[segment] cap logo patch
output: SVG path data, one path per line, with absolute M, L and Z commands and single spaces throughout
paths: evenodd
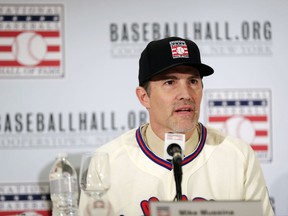
M 189 55 L 186 43 L 184 42 L 186 41 L 177 40 L 179 41 L 171 41 L 170 44 L 172 55 L 173 59 L 178 58 L 189 58 Z

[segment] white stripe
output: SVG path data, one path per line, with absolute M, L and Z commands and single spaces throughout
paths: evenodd
M 47 53 L 47 54 L 44 59 L 47 60 L 60 60 L 61 58 L 61 54 L 59 53 Z
M 6 45 L 4 46 L 11 45 L 12 45 L 15 40 L 14 36 L 13 38 L 9 37 L 0 37 L 0 42 L 1 46 Z
M 61 43 L 61 39 L 59 38 L 45 38 L 45 40 L 48 46 L 49 45 L 60 45 Z
M 1 46 L 3 46 L 12 45 L 15 41 L 16 38 L 14 37 L 0 37 L 0 42 Z M 61 43 L 61 39 L 59 38 L 55 38 L 43 37 L 44 41 L 48 44 L 46 45 L 60 45 Z
M 253 142 L 253 144 L 262 144 L 260 145 L 264 144 L 268 144 L 267 145 L 270 143 L 269 138 L 270 137 L 261 137 L 257 136 L 257 138 L 256 136 Z
M 11 53 L 6 52 L 8 53 L 1 53 L 0 51 L 0 57 L 1 61 L 6 60 L 15 60 L 15 58 L 13 54 Z
M 224 124 L 223 122 L 208 122 L 207 125 L 208 126 L 220 129 L 223 128 Z
M 49 60 L 61 59 L 61 53 L 57 52 L 47 52 L 44 59 Z M 0 58 L 2 61 L 5 60 L 14 60 L 16 59 L 14 55 L 12 54 L 14 53 L 8 52 L 0 52 Z
M 269 123 L 267 122 L 252 122 L 255 129 L 258 130 L 268 130 L 269 128 Z

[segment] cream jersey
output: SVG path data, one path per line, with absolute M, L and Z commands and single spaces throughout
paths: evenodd
M 200 124 L 200 139 L 196 148 L 191 154 L 184 157 L 182 164 L 183 177 L 182 178 L 182 188 L 183 200 L 195 201 L 204 200 L 210 201 L 231 200 L 262 200 L 264 216 L 272 216 L 274 215 L 270 202 L 264 179 L 260 165 L 251 147 L 242 141 L 232 137 L 224 135 L 219 131 L 211 128 L 207 128 Z M 174 176 L 172 166 L 170 162 L 154 154 L 145 143 L 140 128 L 129 131 L 107 144 L 100 147 L 97 151 L 104 151 L 109 153 L 111 169 L 111 187 L 107 194 L 116 216 L 135 216 L 150 215 L 149 208 L 149 201 L 172 201 L 176 194 Z M 87 202 L 87 196 L 81 193 L 80 204 L 80 215 L 86 215 L 85 208 Z

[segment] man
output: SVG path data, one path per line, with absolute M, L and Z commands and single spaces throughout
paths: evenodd
M 196 44 L 192 41 L 176 37 L 171 37 L 149 43 L 142 53 L 139 63 L 139 85 L 136 89 L 137 96 L 141 104 L 148 110 L 150 122 L 128 132 L 107 144 L 100 147 L 97 151 L 104 151 L 109 153 L 111 168 L 111 187 L 107 193 L 116 215 L 134 216 L 149 215 L 149 201 L 173 201 L 176 193 L 172 164 L 164 158 L 165 149 L 164 147 L 165 133 L 176 133 L 185 135 L 185 146 L 183 150 L 184 157 L 182 163 L 182 200 L 204 200 L 214 201 L 225 200 L 261 200 L 263 204 L 263 211 L 265 216 L 270 216 L 274 215 L 269 199 L 261 169 L 253 151 L 249 145 L 239 140 L 223 134 L 216 130 L 203 126 L 199 121 L 200 107 L 203 91 L 202 77 L 213 74 L 213 69 L 207 65 L 201 63 L 200 53 Z M 81 194 L 80 205 L 80 211 L 85 213 L 85 206 L 88 199 Z

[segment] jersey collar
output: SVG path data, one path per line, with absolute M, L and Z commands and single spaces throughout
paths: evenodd
M 150 150 L 150 149 L 145 142 L 141 133 L 141 127 L 139 127 L 136 131 L 136 139 L 139 146 L 143 153 L 151 160 L 161 166 L 169 170 L 172 170 L 172 163 L 159 157 Z M 200 153 L 204 147 L 207 135 L 207 129 L 200 123 L 199 122 L 200 128 L 200 137 L 199 142 L 196 148 L 191 154 L 186 156 L 182 162 L 182 166 L 186 165 L 187 164 L 196 158 Z

